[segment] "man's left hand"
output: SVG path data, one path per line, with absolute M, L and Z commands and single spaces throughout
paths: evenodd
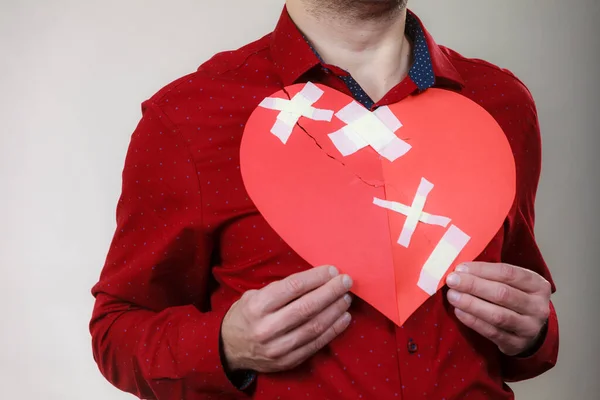
M 504 354 L 511 356 L 522 354 L 536 345 L 549 316 L 550 308 L 551 284 L 536 272 L 510 265 L 474 262 L 460 265 L 447 279 L 449 303 L 455 307 L 455 314 L 462 323 L 495 343 Z

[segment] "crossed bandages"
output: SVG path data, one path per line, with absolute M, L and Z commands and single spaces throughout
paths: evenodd
M 329 134 L 330 139 L 343 156 L 348 156 L 366 147 L 370 146 L 382 156 L 393 162 L 411 149 L 410 145 L 396 136 L 395 132 L 402 127 L 401 123 L 388 107 L 381 107 L 372 113 L 355 101 L 351 102 L 334 115 L 345 123 L 345 127 L 336 132 Z M 314 105 L 325 93 L 315 85 L 309 82 L 290 100 L 278 98 L 266 98 L 260 103 L 259 107 L 280 111 L 270 132 L 286 144 L 295 126 L 301 117 L 319 121 L 332 121 L 334 111 L 315 108 Z
M 302 117 L 313 120 L 330 122 L 334 115 L 346 124 L 343 128 L 328 135 L 337 150 L 345 157 L 369 146 L 381 156 L 392 162 L 403 156 L 411 150 L 411 146 L 396 135 L 397 131 L 402 128 L 402 124 L 388 107 L 380 107 L 372 113 L 354 100 L 336 113 L 332 110 L 315 108 L 314 105 L 324 94 L 323 90 L 309 82 L 292 99 L 265 98 L 258 107 L 280 111 L 270 132 L 286 144 L 296 125 Z M 469 236 L 453 224 L 448 217 L 430 214 L 424 211 L 427 198 L 435 186 L 423 177 L 410 206 L 400 203 L 377 198 L 373 199 L 373 205 L 407 216 L 397 243 L 408 249 L 412 237 L 419 223 L 439 226 L 445 228 L 450 225 L 422 267 L 418 286 L 431 296 L 435 293 L 444 275 L 470 240 Z
M 432 296 L 437 290 L 439 283 L 452 264 L 471 238 L 455 225 L 451 225 L 436 246 L 423 266 L 418 283 L 419 287 Z M 413 234 L 419 222 L 431 225 L 446 227 L 451 223 L 451 219 L 445 216 L 433 215 L 423 211 L 429 194 L 434 187 L 432 183 L 422 177 L 411 206 L 396 202 L 374 198 L 373 203 L 380 207 L 405 215 L 406 219 L 398 241 L 401 246 L 408 248 Z

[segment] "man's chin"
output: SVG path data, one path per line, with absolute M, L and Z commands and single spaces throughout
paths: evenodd
M 384 18 L 393 16 L 405 9 L 408 0 L 305 0 L 311 3 L 314 8 L 334 12 L 338 15 L 346 15 L 355 19 L 367 20 Z

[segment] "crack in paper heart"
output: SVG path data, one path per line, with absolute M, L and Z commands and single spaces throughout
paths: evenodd
M 345 168 L 349 168 L 344 162 L 332 155 L 325 151 L 316 138 L 308 132 L 308 130 L 301 125 L 299 121 L 295 123 L 308 137 L 312 139 L 315 144 L 326 156 L 340 164 Z M 372 183 L 362 177 L 354 172 L 352 172 L 355 177 L 365 184 L 374 188 L 379 188 L 384 187 L 384 182 L 376 183 Z M 287 88 L 283 88 L 282 90 L 284 94 L 288 97 L 288 100 L 291 100 L 292 98 L 286 89 Z

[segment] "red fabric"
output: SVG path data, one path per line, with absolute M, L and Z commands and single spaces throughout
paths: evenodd
M 143 117 L 133 135 L 124 167 L 122 194 L 117 207 L 117 229 L 100 279 L 93 289 L 96 302 L 90 326 L 95 358 L 104 376 L 117 387 L 145 399 L 313 399 L 510 399 L 514 397 L 505 383 L 537 376 L 556 364 L 559 326 L 553 310 L 544 342 L 536 353 L 524 359 L 503 356 L 493 344 L 461 325 L 445 299 L 445 290 L 436 294 L 417 311 L 403 327 L 397 327 L 358 298 L 350 308 L 354 319 L 348 330 L 317 355 L 293 371 L 258 376 L 254 389 L 246 393 L 239 392 L 225 376 L 219 354 L 220 323 L 229 306 L 246 290 L 258 288 L 310 267 L 272 231 L 246 194 L 239 170 L 239 146 L 245 122 L 260 101 L 285 86 L 310 79 L 349 93 L 335 73 L 326 73 L 284 10 L 275 32 L 241 49 L 217 55 L 192 74 L 171 83 L 143 104 Z M 427 33 L 437 86 L 460 93 L 484 106 L 502 126 L 513 148 L 517 169 L 517 197 L 504 226 L 478 260 L 511 263 L 534 270 L 552 281 L 534 238 L 534 202 L 540 171 L 540 134 L 534 102 L 526 87 L 510 73 L 483 61 L 470 59 L 435 44 Z M 378 105 L 392 104 L 416 92 L 416 85 L 408 78 L 390 91 Z

